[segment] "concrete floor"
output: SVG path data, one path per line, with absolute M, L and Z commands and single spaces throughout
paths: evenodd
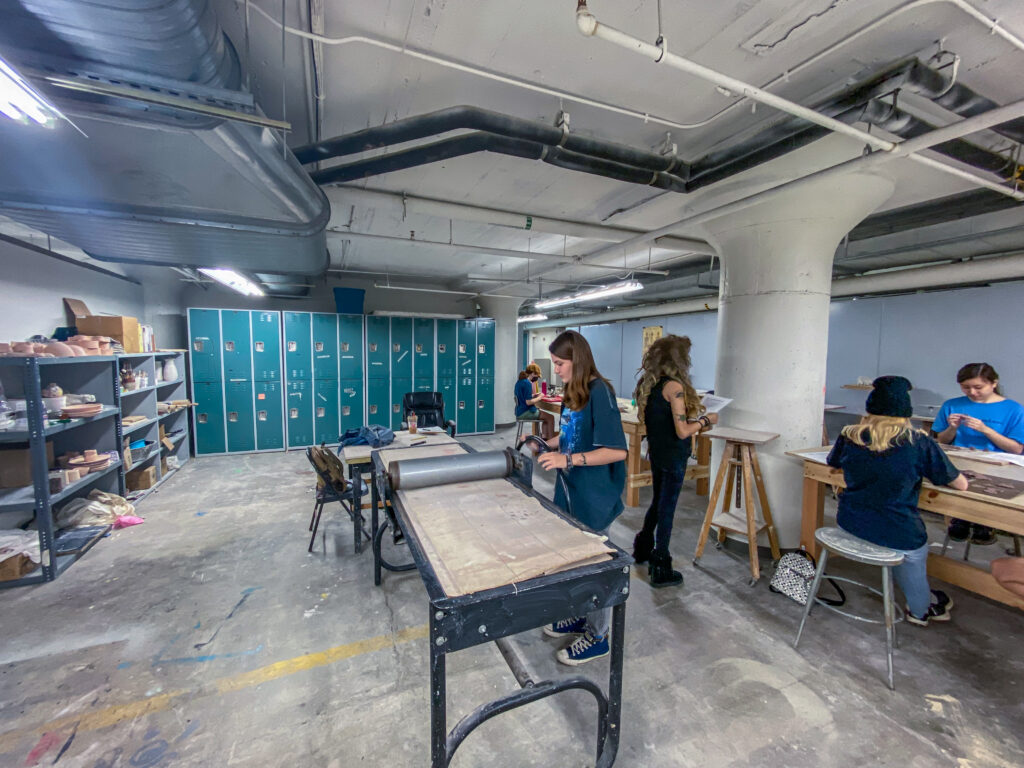
M 302 452 L 202 459 L 192 462 L 138 508 L 146 524 L 112 534 L 55 583 L 0 593 L 3 643 L 0 652 L 0 766 L 52 765 L 94 768 L 177 766 L 423 766 L 428 764 L 427 603 L 417 574 L 389 574 L 382 589 L 372 586 L 371 554 L 352 555 L 351 528 L 337 511 L 325 513 L 326 545 L 306 554 L 313 479 Z M 924 629 L 901 627 L 902 646 L 896 654 L 896 693 L 885 688 L 883 633 L 820 610 L 796 653 L 790 646 L 801 607 L 760 585 L 747 587 L 744 564 L 726 553 L 709 549 L 699 570 L 689 565 L 705 500 L 686 488 L 678 508 L 673 548 L 687 581 L 684 588 L 651 591 L 640 568 L 628 603 L 622 744 L 616 766 L 730 768 L 776 766 L 1008 768 L 1024 764 L 1021 638 L 1024 615 L 955 590 L 954 621 Z M 586 694 L 568 693 L 498 717 L 470 736 L 452 766 L 585 766 L 593 763 L 594 707 Z M 449 655 L 449 725 L 475 706 L 512 689 L 514 681 L 492 645 Z M 519 637 L 526 656 L 546 677 L 568 674 L 552 658 L 558 646 L 537 631 Z M 628 509 L 612 528 L 612 539 L 628 548 L 644 510 Z M 480 448 L 508 444 L 509 431 L 468 441 Z M 605 683 L 606 661 L 582 669 Z M 550 494 L 550 478 L 537 477 L 537 489 Z M 857 597 L 853 606 L 875 610 L 869 599 Z

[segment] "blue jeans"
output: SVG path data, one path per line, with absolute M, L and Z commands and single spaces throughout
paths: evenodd
M 927 578 L 926 567 L 928 552 L 928 543 L 915 550 L 902 550 L 906 556 L 903 563 L 893 569 L 894 580 L 904 595 L 908 609 L 915 616 L 919 618 L 924 617 L 928 611 L 932 601 L 932 595 Z
M 518 420 L 536 420 L 540 419 L 540 411 L 534 406 L 532 406 L 515 417 Z
M 685 462 L 682 467 L 670 469 L 652 468 L 653 495 L 651 504 L 646 513 L 642 530 L 648 536 L 653 534 L 655 542 L 654 553 L 661 557 L 668 557 L 675 510 L 685 476 Z

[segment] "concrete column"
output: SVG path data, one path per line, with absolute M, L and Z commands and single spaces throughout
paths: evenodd
M 481 296 L 476 299 L 485 317 L 495 318 L 495 424 L 508 424 L 515 422 L 514 403 L 514 388 L 520 367 L 517 355 L 518 313 L 524 299 Z
M 783 454 L 787 451 L 820 444 L 824 400 L 832 263 L 835 249 L 848 231 L 893 194 L 893 182 L 880 176 L 860 174 L 774 197 L 751 209 L 711 222 L 705 229 L 722 258 L 715 393 L 735 399 L 722 415 L 723 425 L 778 433 L 781 437 L 757 449 L 781 547 L 790 549 L 799 543 L 802 485 L 801 463 Z M 715 441 L 715 468 L 723 451 L 720 441 Z

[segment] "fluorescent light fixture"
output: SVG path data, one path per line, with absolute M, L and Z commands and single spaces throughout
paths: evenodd
M 545 314 L 539 313 L 541 314 L 535 314 L 517 317 L 517 322 L 519 323 L 548 320 L 548 316 Z
M 258 285 L 234 270 L 221 268 L 200 268 L 199 272 L 224 285 L 244 295 L 251 296 L 263 296 L 264 292 Z
M 60 112 L 35 90 L 9 65 L 0 58 L 0 112 L 13 120 L 25 123 L 33 122 L 48 127 L 54 127 L 57 118 L 62 117 Z
M 585 302 L 644 289 L 640 281 L 628 280 L 608 286 L 584 291 L 573 294 L 537 302 L 534 306 L 538 309 L 545 309 L 573 303 Z

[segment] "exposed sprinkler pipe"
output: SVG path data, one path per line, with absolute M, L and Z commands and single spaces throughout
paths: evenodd
M 577 0 L 577 26 L 583 35 L 601 39 L 650 58 L 656 63 L 663 64 L 775 108 L 837 133 L 865 143 L 873 149 L 892 153 L 899 144 L 879 137 L 799 104 L 775 95 L 758 87 L 714 70 L 684 57 L 669 52 L 663 41 L 661 46 L 648 43 L 598 21 L 589 11 L 586 0 Z M 907 157 L 913 161 L 972 182 L 977 185 L 1023 200 L 1024 195 L 987 179 L 923 156 L 907 153 Z

